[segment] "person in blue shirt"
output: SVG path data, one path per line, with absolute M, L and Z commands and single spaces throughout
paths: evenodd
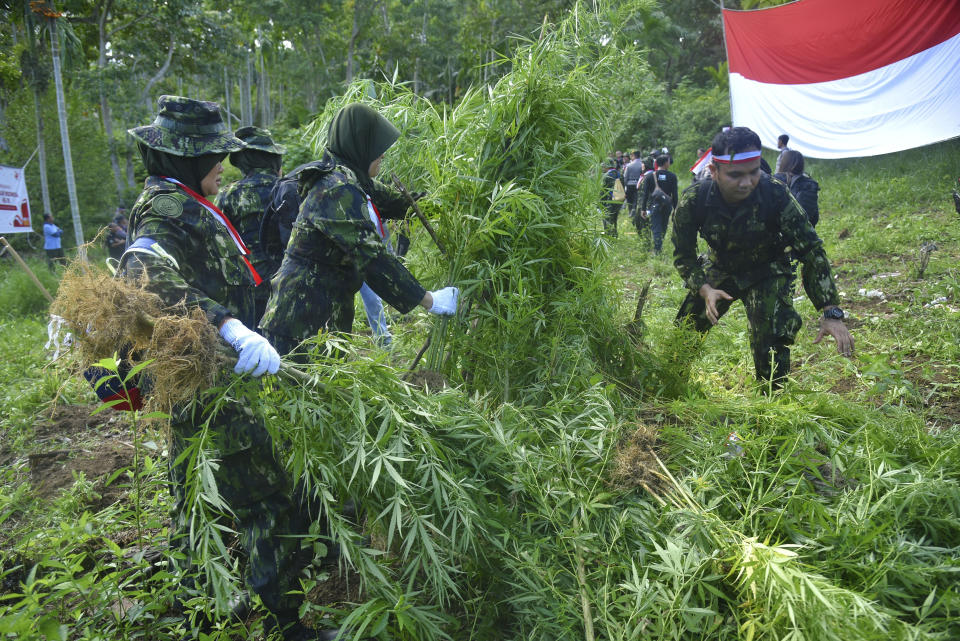
M 63 230 L 55 224 L 52 215 L 46 214 L 44 218 L 43 233 L 44 231 L 44 248 L 46 253 L 48 265 L 51 270 L 55 270 L 55 264 L 64 260 L 64 254 L 61 245 L 61 238 Z

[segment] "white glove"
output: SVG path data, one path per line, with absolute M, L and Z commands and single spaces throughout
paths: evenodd
M 239 320 L 231 318 L 221 326 L 219 332 L 222 338 L 238 352 L 239 358 L 233 372 L 240 374 L 252 371 L 252 377 L 259 377 L 265 373 L 274 374 L 278 371 L 280 364 L 280 356 L 267 340 L 261 335 L 250 330 Z
M 452 315 L 456 313 L 459 293 L 458 288 L 453 286 L 430 292 L 433 300 L 432 306 L 428 311 L 431 313 L 441 315 Z

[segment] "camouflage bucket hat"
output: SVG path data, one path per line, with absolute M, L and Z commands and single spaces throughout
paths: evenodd
M 246 146 L 247 149 L 258 150 L 274 154 L 281 155 L 285 152 L 284 147 L 278 144 L 273 141 L 269 130 L 254 126 L 247 126 L 239 129 L 235 132 L 236 137 L 240 139 Z
M 232 134 L 223 121 L 218 103 L 201 101 L 178 96 L 162 95 L 158 100 L 159 112 L 153 124 L 129 129 L 128 133 L 152 149 L 183 157 L 193 157 L 208 154 L 225 154 L 245 148 L 244 143 Z

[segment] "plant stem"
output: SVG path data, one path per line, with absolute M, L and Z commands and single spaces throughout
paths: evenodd
M 573 543 L 576 560 L 576 569 L 584 621 L 585 637 L 586 641 L 595 641 L 595 636 L 593 622 L 592 608 L 588 598 L 585 568 L 583 558 L 578 544 L 575 540 Z M 579 534 L 579 519 L 574 518 L 574 528 Z

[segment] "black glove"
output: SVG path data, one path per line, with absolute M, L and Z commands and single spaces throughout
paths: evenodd
M 413 192 L 410 194 L 412 199 L 415 201 L 417 201 L 423 198 L 427 195 L 427 191 L 419 191 L 417 192 Z

